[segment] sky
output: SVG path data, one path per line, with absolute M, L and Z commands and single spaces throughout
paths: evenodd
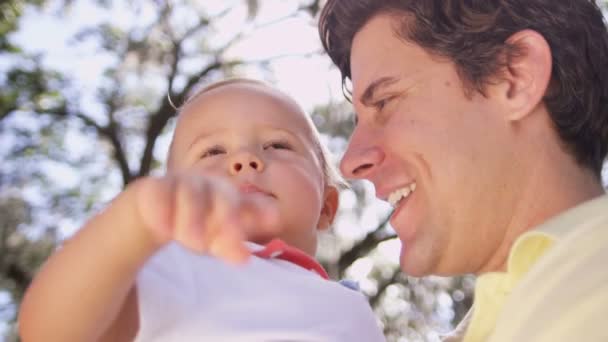
M 265 0 L 262 4 L 254 23 L 244 27 L 242 23 L 246 14 L 244 6 L 239 6 L 220 22 L 221 30 L 215 39 L 219 40 L 245 27 L 248 37 L 227 52 L 226 56 L 243 58 L 247 60 L 261 60 L 275 57 L 272 68 L 276 85 L 296 98 L 306 110 L 311 110 L 316 105 L 328 103 L 331 98 L 337 100 L 342 98 L 339 72 L 331 66 L 329 59 L 325 55 L 303 56 L 322 49 L 314 21 L 308 15 L 290 16 L 298 1 Z M 100 77 L 101 67 L 112 62 L 108 57 L 98 52 L 93 44 L 71 44 L 74 34 L 85 26 L 91 26 L 111 18 L 111 22 L 121 27 L 129 27 L 133 21 L 129 11 L 120 9 L 120 1 L 116 1 L 115 9 L 111 11 L 100 10 L 88 1 L 76 0 L 66 13 L 59 16 L 53 14 L 58 9 L 58 1 L 52 1 L 43 11 L 29 10 L 23 19 L 20 31 L 14 36 L 14 40 L 31 52 L 45 52 L 45 65 L 73 75 L 85 89 L 93 88 Z M 240 3 L 244 1 L 205 1 L 212 9 L 214 4 Z M 143 9 L 139 21 L 146 22 L 146 16 L 151 16 L 150 10 Z M 310 80 L 314 80 L 315 87 L 310 86 Z

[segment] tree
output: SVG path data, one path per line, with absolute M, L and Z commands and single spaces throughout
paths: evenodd
M 0 325 L 6 332 L 8 340 L 16 340 L 15 334 L 11 327 L 14 323 L 16 310 L 25 290 L 38 266 L 54 248 L 56 241 L 51 231 L 44 231 L 34 239 L 28 238 L 26 226 L 32 223 L 32 212 L 36 210 L 36 206 L 26 200 L 22 193 L 18 190 L 29 177 L 43 179 L 34 172 L 29 174 L 17 172 L 13 157 L 31 152 L 37 138 L 30 135 L 27 131 L 11 126 L 9 117 L 22 110 L 35 111 L 47 105 L 58 105 L 52 101 L 58 94 L 53 89 L 51 83 L 60 81 L 57 74 L 44 70 L 40 67 L 39 58 L 27 54 L 9 40 L 9 36 L 19 29 L 19 20 L 26 7 L 41 7 L 44 1 L 38 0 L 28 1 L 5 1 L 0 4 L 0 58 L 10 66 L 7 71 L 0 76 L 0 136 L 6 137 L 9 133 L 15 140 L 3 139 L 3 148 L 0 152 L 3 162 L 0 167 L 0 316 L 4 325 Z M 49 132 L 40 121 L 40 138 Z

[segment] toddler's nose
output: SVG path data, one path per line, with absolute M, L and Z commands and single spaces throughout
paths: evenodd
M 261 172 L 264 167 L 263 161 L 254 154 L 250 152 L 241 152 L 234 156 L 230 163 L 230 174 L 235 175 L 248 170 L 253 171 Z

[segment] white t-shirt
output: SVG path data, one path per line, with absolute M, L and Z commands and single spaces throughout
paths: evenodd
M 234 266 L 214 258 L 195 254 L 173 242 L 159 251 L 144 267 L 138 276 L 137 283 L 140 327 L 136 342 L 161 341 L 187 342 L 192 341 L 241 341 L 245 342 L 268 341 L 359 341 L 372 342 L 385 340 L 366 298 L 360 293 L 337 283 L 323 279 L 317 274 L 290 262 L 278 259 L 265 259 L 253 256 L 246 265 Z M 253 250 L 262 246 L 251 244 Z

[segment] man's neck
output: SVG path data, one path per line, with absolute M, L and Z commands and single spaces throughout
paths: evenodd
M 535 150 L 540 153 L 530 153 L 529 158 L 536 156 L 535 161 L 529 160 L 526 165 L 535 165 L 521 178 L 517 195 L 512 201 L 512 216 L 506 230 L 500 246 L 484 266 L 476 273 L 480 274 L 488 272 L 505 271 L 511 247 L 520 236 L 538 226 L 549 219 L 578 205 L 605 193 L 601 181 L 590 170 L 581 167 L 574 161 L 572 157 L 559 148 L 552 151 L 547 148 Z

